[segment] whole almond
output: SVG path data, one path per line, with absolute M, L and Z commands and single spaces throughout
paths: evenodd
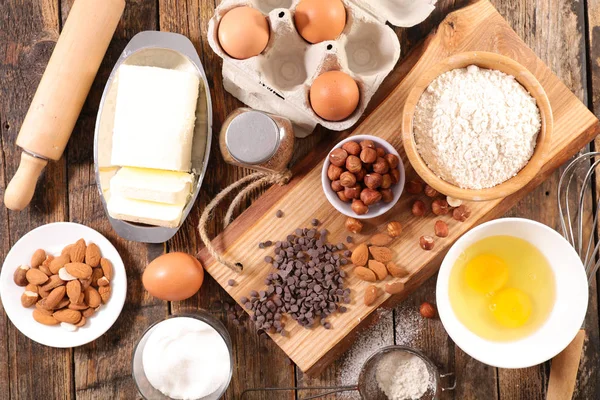
M 58 304 L 62 301 L 65 295 L 66 291 L 66 290 L 65 286 L 60 286 L 53 289 L 45 300 L 46 307 L 52 309 L 56 308 Z
M 109 286 L 100 286 L 98 290 L 99 295 L 100 294 L 102 301 L 102 303 L 106 304 L 109 301 L 111 293 L 111 287 Z
M 385 264 L 386 263 L 392 260 L 393 256 L 393 254 L 391 250 L 385 247 L 374 246 L 370 246 L 372 247 L 369 247 L 369 251 L 375 260 Z
M 65 281 L 61 280 L 59 275 L 52 275 L 45 284 L 41 286 L 41 289 L 45 291 L 50 291 L 57 287 L 61 286 L 65 284 Z
M 82 286 L 82 292 L 79 297 L 75 303 L 78 304 L 84 305 L 88 306 L 85 301 L 85 296 L 84 289 Z
M 38 294 L 39 294 L 41 298 L 45 298 L 49 296 L 50 291 L 43 289 L 45 288 L 39 287 Z
M 383 280 L 387 277 L 388 273 L 388 272 L 384 264 L 378 261 L 374 260 L 369 260 L 368 265 L 369 269 L 370 269 L 374 272 L 377 277 L 378 280 Z
M 380 233 L 378 233 L 371 237 L 370 241 L 372 245 L 377 246 L 386 246 L 390 244 L 393 240 L 393 238 L 386 234 Z
M 27 291 L 33 292 L 37 294 L 39 293 L 39 287 L 36 285 L 31 284 L 27 284 L 27 286 L 25 288 L 26 292 Z
M 97 268 L 93 268 L 91 279 L 91 285 L 97 288 L 99 285 L 98 281 L 105 276 L 101 267 L 95 267 Z
M 29 282 L 26 276 L 28 271 L 30 267 L 26 265 L 20 265 L 15 271 L 13 275 L 13 279 L 16 285 L 23 287 L 27 286 Z
M 41 299 L 36 302 L 36 307 L 37 309 L 46 310 L 52 310 L 52 308 L 47 306 L 45 297 Z
M 80 311 L 72 310 L 67 308 L 57 311 L 53 313 L 53 317 L 60 322 L 64 322 L 73 324 L 77 324 L 81 319 L 82 315 Z
M 82 312 L 82 313 L 84 317 L 88 318 L 92 316 L 95 313 L 96 309 L 91 307 L 86 309 Z
M 38 298 L 38 294 L 35 292 L 30 291 L 26 291 L 22 294 L 21 299 L 21 303 L 23 307 L 28 308 L 32 306 L 37 302 Z
M 82 289 L 81 284 L 78 280 L 72 280 L 68 282 L 67 281 L 66 289 L 66 293 L 69 299 L 72 303 L 77 303 L 82 293 Z
M 387 293 L 392 294 L 397 294 L 403 291 L 404 287 L 404 283 L 400 281 L 395 281 L 397 282 L 393 282 L 386 284 L 384 289 Z
M 70 249 L 69 253 L 71 262 L 74 263 L 83 263 L 85 259 L 86 251 L 86 244 L 84 239 L 79 239 Z
M 356 247 L 352 253 L 351 257 L 351 261 L 354 265 L 359 266 L 364 266 L 368 263 L 369 253 L 367 245 L 363 243 Z
M 87 279 L 79 279 L 80 283 L 81 283 L 82 287 L 83 290 L 87 289 L 91 284 L 92 280 L 91 277 Z
M 100 262 L 101 267 L 103 271 L 105 278 L 106 276 L 109 281 L 112 281 L 113 277 L 113 268 L 112 264 L 108 259 L 104 258 L 102 258 Z
M 89 307 L 85 304 L 78 304 L 71 302 L 68 306 L 68 308 L 73 310 L 84 311 L 88 309 Z
M 79 327 L 83 327 L 86 323 L 87 320 L 86 317 L 82 316 L 80 320 L 77 324 L 74 325 L 79 328 Z
M 376 282 L 377 281 L 377 277 L 375 273 L 371 270 L 367 268 L 358 266 L 354 269 L 354 273 L 356 274 L 358 278 L 364 281 L 372 282 Z
M 38 269 L 28 269 L 26 273 L 26 278 L 29 283 L 36 285 L 41 285 L 45 283 L 49 279 L 48 276 Z
M 101 256 L 101 252 L 99 248 L 96 244 L 92 243 L 91 243 L 87 246 L 85 254 L 85 263 L 92 267 L 96 267 L 100 265 Z
M 74 244 L 70 244 L 66 246 L 65 246 L 61 252 L 61 256 L 66 254 L 70 254 L 71 249 L 74 247 Z
M 41 312 L 47 315 L 50 315 L 54 312 L 51 310 L 49 310 L 45 308 L 45 303 L 41 303 L 43 302 L 40 300 L 37 301 L 35 305 L 35 308 Z
M 404 268 L 398 266 L 393 262 L 389 262 L 386 264 L 386 268 L 391 276 L 395 278 L 400 278 L 404 277 L 409 274 L 408 273 Z
M 60 324 L 59 323 L 59 321 L 55 319 L 52 315 L 48 315 L 44 313 L 37 309 L 33 311 L 33 317 L 35 321 L 42 324 L 51 326 Z
M 70 262 L 70 258 L 69 254 L 65 254 L 60 256 L 53 259 L 50 263 L 49 268 L 52 273 L 53 274 L 57 274 L 60 269 Z
M 47 266 L 43 264 L 37 268 L 49 277 L 53 275 L 48 266 Z
M 61 302 L 53 309 L 57 310 L 62 309 L 69 306 L 70 304 L 70 300 L 66 297 L 65 296 Z
M 81 262 L 72 262 L 65 265 L 66 271 L 71 275 L 79 279 L 89 279 L 92 274 L 92 268 L 88 265 Z
M 368 307 L 374 304 L 378 296 L 378 289 L 375 285 L 371 285 L 365 290 L 364 297 L 364 305 Z
M 103 276 L 97 282 L 98 287 L 107 286 L 111 283 L 110 282 L 107 278 Z
M 55 257 L 52 255 L 47 255 L 45 260 L 42 264 L 42 266 L 47 267 L 45 268 L 49 269 L 50 264 L 54 259 Z
M 30 263 L 32 268 L 38 268 L 46 259 L 46 252 L 42 249 L 37 249 L 32 256 L 31 261 Z
M 94 288 L 90 286 L 86 288 L 84 293 L 85 295 L 85 303 L 91 307 L 94 308 L 98 307 L 101 303 L 102 299 L 98 291 Z

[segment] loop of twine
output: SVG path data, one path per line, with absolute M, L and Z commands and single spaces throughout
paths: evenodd
M 223 230 L 232 222 L 234 211 L 250 192 L 265 185 L 273 184 L 286 185 L 290 180 L 293 174 L 288 170 L 278 173 L 273 173 L 257 172 L 247 176 L 235 182 L 217 194 L 213 200 L 207 205 L 202 214 L 198 226 L 199 234 L 209 253 L 215 260 L 226 266 L 235 272 L 239 273 L 242 269 L 241 264 L 227 259 L 213 246 L 207 232 L 208 224 L 212 218 L 214 211 L 224 198 L 226 198 L 231 192 L 244 185 L 249 184 L 237 194 L 229 206 L 224 219 Z

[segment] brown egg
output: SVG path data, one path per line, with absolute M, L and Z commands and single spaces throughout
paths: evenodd
M 246 6 L 235 8 L 227 12 L 220 21 L 218 28 L 218 39 L 221 46 L 226 53 L 230 56 L 237 59 L 247 59 L 259 55 L 266 47 L 269 41 L 270 31 L 269 25 L 265 16 L 259 11 L 253 8 Z
M 317 115 L 326 120 L 331 121 L 342 121 L 351 115 L 356 109 L 358 105 L 360 95 L 357 83 L 348 75 L 339 71 L 330 71 L 322 74 L 313 82 L 309 94 L 311 106 Z
M 188 254 L 179 252 L 175 252 L 162 255 L 151 262 L 146 268 L 141 279 L 146 290 L 153 296 L 160 299 L 170 301 L 177 301 L 186 299 L 194 295 L 200 288 L 203 282 L 204 275 L 204 271 L 202 266 L 198 260 Z
M 345 28 L 346 22 L 346 10 L 341 0 L 301 0 L 295 9 L 294 18 L 296 27 L 300 35 L 307 41 L 314 44 L 329 40 L 334 40 L 338 38 Z

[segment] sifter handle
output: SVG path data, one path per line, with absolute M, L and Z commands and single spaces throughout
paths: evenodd
M 571 343 L 563 351 L 553 358 L 551 365 L 551 369 L 548 387 L 547 400 L 571 400 L 572 398 L 576 382 L 585 336 L 585 330 L 581 329 Z
M 20 164 L 16 173 L 5 190 L 4 201 L 7 208 L 16 211 L 21 211 L 30 203 L 36 188 L 37 181 L 43 170 L 46 166 L 48 161 L 44 159 L 36 157 L 26 152 L 22 152 Z

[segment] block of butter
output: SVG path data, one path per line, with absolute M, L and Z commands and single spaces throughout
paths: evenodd
M 110 181 L 110 191 L 114 195 L 136 200 L 141 200 L 161 203 L 174 204 L 185 204 L 192 191 L 193 175 L 188 173 L 162 170 L 127 167 L 122 167 Z
M 167 204 L 131 199 L 116 195 L 112 192 L 107 203 L 107 208 L 110 216 L 115 219 L 169 228 L 176 228 L 180 225 L 185 203 L 181 204 Z
M 128 65 L 119 66 L 117 81 L 118 85 L 112 142 L 111 165 L 128 166 L 189 172 L 191 168 L 191 153 L 200 81 L 198 76 L 190 72 L 152 67 Z

